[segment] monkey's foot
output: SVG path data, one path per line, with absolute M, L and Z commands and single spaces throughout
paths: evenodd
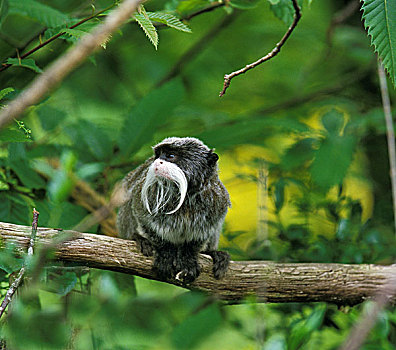
M 154 247 L 152 243 L 148 240 L 145 238 L 142 237 L 137 240 L 138 245 L 142 254 L 148 257 L 149 256 L 153 256 L 154 254 Z
M 182 270 L 178 272 L 175 278 L 180 281 L 186 284 L 192 283 L 200 274 L 201 269 L 199 265 L 197 260 L 189 260 L 191 261 L 183 262 L 183 266 L 184 265 Z
M 157 251 L 155 257 L 153 269 L 158 277 L 161 279 L 165 280 L 167 279 L 174 278 L 177 272 L 176 265 L 176 256 L 168 251 Z
M 223 251 L 205 251 L 207 252 L 203 252 L 203 253 L 211 256 L 213 260 L 213 272 L 214 276 L 216 279 L 220 279 L 224 277 L 228 269 L 229 264 L 230 260 L 230 257 L 228 253 Z

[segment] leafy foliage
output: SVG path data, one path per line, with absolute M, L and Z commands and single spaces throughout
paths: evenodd
M 191 29 L 188 26 L 175 16 L 169 13 L 163 12 L 147 12 L 147 15 L 150 20 L 153 21 L 165 24 L 167 26 L 184 32 L 191 33 Z
M 36 20 L 42 24 L 48 27 L 54 27 L 63 26 L 71 22 L 71 18 L 65 14 L 49 6 L 34 0 L 8 0 L 9 4 L 8 14 L 16 14 L 28 17 Z
M 341 10 L 339 2 L 313 2 L 311 7 L 302 9 L 304 17 L 281 55 L 236 81 L 229 95 L 219 102 L 217 94 L 223 73 L 249 61 L 257 49 L 278 41 L 286 29 L 279 19 L 289 25 L 295 13 L 289 1 L 232 0 L 223 4 L 206 0 L 150 2 L 137 14 L 151 41 L 158 43 L 158 32 L 161 27 L 161 49 L 154 53 L 133 21 L 123 27 L 121 35 L 114 35 L 107 52 L 98 52 L 93 58 L 97 65 L 84 64 L 46 99 L 28 110 L 24 123 L 17 121 L 0 131 L 0 215 L 2 221 L 30 225 L 32 207 L 40 212 L 40 226 L 70 229 L 87 216 L 86 203 L 78 194 L 76 184 L 84 184 L 107 198 L 118 180 L 152 154 L 150 146 L 167 136 L 198 136 L 220 155 L 220 175 L 230 193 L 233 206 L 227 216 L 220 247 L 229 251 L 234 259 L 268 259 L 287 262 L 392 263 L 396 255 L 392 225 L 393 216 L 382 109 L 378 97 L 373 57 L 357 13 L 329 31 L 330 18 Z M 176 349 L 244 348 L 279 349 L 334 349 L 339 347 L 363 312 L 370 312 L 370 303 L 350 308 L 321 303 L 272 305 L 256 304 L 252 298 L 244 305 L 221 305 L 205 296 L 159 282 L 47 260 L 41 263 L 39 245 L 32 261 L 26 260 L 29 271 L 39 271 L 36 281 L 27 288 L 22 288 L 0 330 L 0 337 L 13 349 L 71 348 L 78 349 L 116 349 L 147 348 Z M 47 66 L 85 33 L 101 22 L 115 2 L 95 0 L 95 11 L 76 0 L 12 0 L 0 1 L 1 49 L 5 62 L 20 48 L 20 56 L 56 34 L 65 33 L 27 59 L 29 70 L 11 69 L 0 72 L 3 89 L 0 93 L 0 104 L 5 105 L 24 89 L 41 67 Z M 395 342 L 396 320 L 395 311 L 389 308 L 381 313 L 378 324 L 368 337 L 365 348 L 392 349 Z M 385 9 L 374 1 L 364 3 L 365 19 L 378 51 L 386 53 L 393 23 L 386 29 L 377 16 L 386 16 Z M 15 273 L 25 260 L 23 254 L 12 245 L 2 246 L 0 253 L 0 295 L 4 297 Z M 244 8 L 243 18 L 219 29 L 209 38 L 204 36 L 225 16 Z M 89 231 L 103 234 L 104 228 L 97 224 Z M 69 26 L 92 16 L 90 20 L 74 28 Z M 13 57 L 10 62 L 17 65 L 23 62 Z
M 9 4 L 8 0 L 1 0 L 0 3 L 0 25 L 5 17 L 7 16 L 9 8 Z
M 6 62 L 8 64 L 13 65 L 11 66 L 16 66 L 28 68 L 32 70 L 37 73 L 41 73 L 42 72 L 41 68 L 39 68 L 34 60 L 29 58 L 29 59 L 9 58 L 8 58 Z
M 143 6 L 142 4 L 140 7 L 139 13 L 136 13 L 134 16 L 140 27 L 142 28 L 146 35 L 154 46 L 156 50 L 158 46 L 158 34 L 156 29 L 150 19 Z
M 378 0 L 363 0 L 363 17 L 365 25 L 371 38 L 372 45 L 374 45 L 376 51 L 381 59 L 391 78 L 396 87 L 396 25 L 395 21 L 396 15 L 396 5 L 394 1 Z

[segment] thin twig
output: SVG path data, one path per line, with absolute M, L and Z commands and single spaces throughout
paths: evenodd
M 0 307 L 0 318 L 1 318 L 10 302 L 17 289 L 21 283 L 26 270 L 26 265 L 24 264 L 21 269 L 20 269 L 16 278 L 13 282 L 8 290 L 4 299 Z M 28 256 L 33 256 L 33 251 L 34 245 L 37 232 L 39 212 L 33 209 L 33 213 L 32 230 L 29 243 L 28 250 Z
M 65 33 L 66 32 L 62 31 L 47 40 L 41 43 L 24 54 L 20 56 L 20 59 L 23 59 L 29 56 L 43 47 L 47 45 L 61 36 L 65 34 Z M 73 29 L 90 20 L 96 17 L 115 6 L 113 3 L 112 5 L 92 15 L 81 20 L 68 28 Z M 0 72 L 5 70 L 12 66 L 12 64 L 5 64 L 3 63 L 1 69 L 0 67 Z
M 301 11 L 297 3 L 297 0 L 292 0 L 293 5 L 295 12 L 294 19 L 291 25 L 285 34 L 279 42 L 278 42 L 273 50 L 265 56 L 254 62 L 245 66 L 244 68 L 238 70 L 224 76 L 224 83 L 223 88 L 219 95 L 221 97 L 224 95 L 227 89 L 230 85 L 232 79 L 237 76 L 243 74 L 252 69 L 256 67 L 262 63 L 276 56 L 280 51 L 282 47 L 285 43 L 295 28 L 296 28 L 297 24 L 301 17 Z
M 219 2 L 214 2 L 210 4 L 210 6 L 204 8 L 190 14 L 185 17 L 182 18 L 182 20 L 190 21 L 192 18 L 199 15 L 203 13 L 210 12 L 220 7 L 222 7 L 226 5 L 226 2 L 224 1 L 217 1 Z
M 109 14 L 104 22 L 95 27 L 93 31 L 84 35 L 78 43 L 58 59 L 47 69 L 32 82 L 30 86 L 0 112 L 0 129 L 8 123 L 21 114 L 30 106 L 40 101 L 44 95 L 57 85 L 73 70 L 78 66 L 104 42 L 108 39 L 109 35 L 121 26 L 125 22 L 129 19 L 131 15 L 135 12 L 142 0 L 125 0 L 120 6 Z
M 385 72 L 381 60 L 378 60 L 378 71 L 381 94 L 384 113 L 386 125 L 387 135 L 388 154 L 390 167 L 390 174 L 392 191 L 394 219 L 395 231 L 396 236 L 396 155 L 395 138 L 394 129 L 389 96 Z

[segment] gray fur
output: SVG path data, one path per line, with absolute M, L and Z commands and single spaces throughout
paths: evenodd
M 124 179 L 123 184 L 127 197 L 126 202 L 121 206 L 118 214 L 117 223 L 120 236 L 127 239 L 133 239 L 138 242 L 143 253 L 147 255 L 153 253 L 156 257 L 154 267 L 163 278 L 175 277 L 182 270 L 187 269 L 181 275 L 185 282 L 190 282 L 198 276 L 200 270 L 197 261 L 197 254 L 204 251 L 213 256 L 214 261 L 221 255 L 223 268 L 219 272 L 214 265 L 215 276 L 218 278 L 223 276 L 228 265 L 227 253 L 217 252 L 216 258 L 211 253 L 217 250 L 221 230 L 230 202 L 228 192 L 218 177 L 217 168 L 217 155 L 199 140 L 195 138 L 184 138 L 170 137 L 153 147 L 156 156 L 149 158 L 146 162 L 130 173 Z M 173 182 L 160 176 L 159 181 L 168 181 L 167 185 L 170 189 L 171 197 L 158 212 L 151 214 L 144 205 L 141 195 L 148 171 L 156 158 L 163 160 L 165 167 L 170 162 L 177 165 L 184 173 L 188 183 L 186 196 L 181 206 L 176 212 L 169 214 L 179 202 L 180 194 L 178 186 Z M 151 208 L 156 206 L 157 191 L 160 187 L 155 185 L 150 187 L 148 199 Z M 175 153 L 175 160 L 166 158 L 169 153 Z

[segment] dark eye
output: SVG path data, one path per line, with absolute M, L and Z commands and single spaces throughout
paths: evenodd
M 168 153 L 170 154 L 167 154 L 167 158 L 172 159 L 176 158 L 174 157 L 176 156 L 172 153 Z

